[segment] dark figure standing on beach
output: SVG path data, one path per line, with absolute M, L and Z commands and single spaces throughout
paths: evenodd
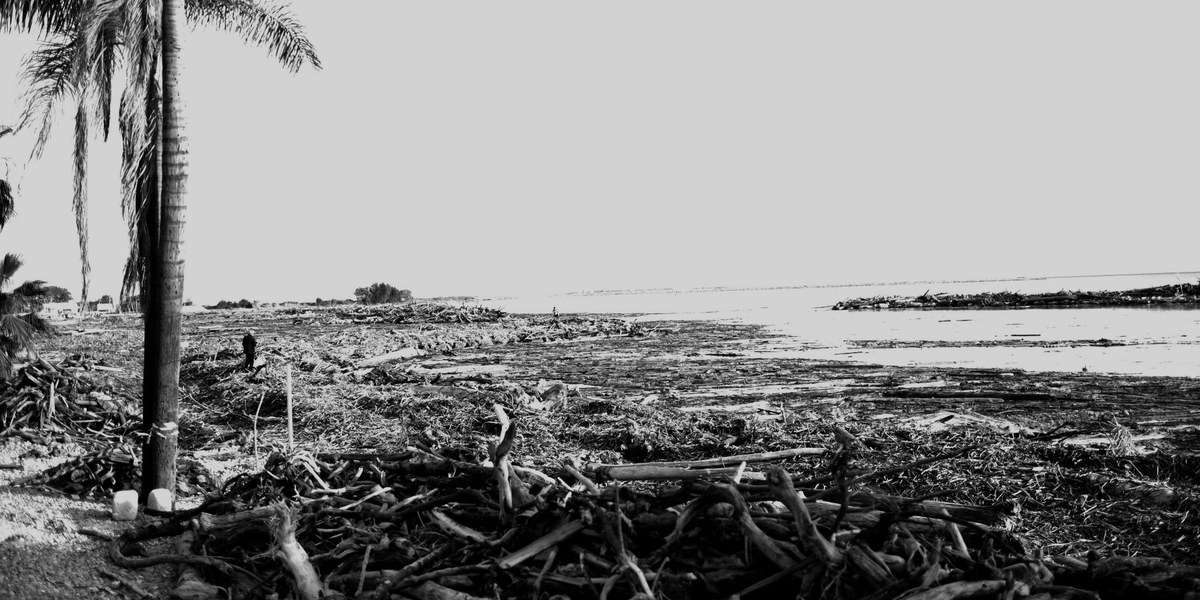
M 244 337 L 242 341 L 245 358 L 243 369 L 249 371 L 254 369 L 256 346 L 256 341 L 254 337 L 251 333 L 247 333 Z

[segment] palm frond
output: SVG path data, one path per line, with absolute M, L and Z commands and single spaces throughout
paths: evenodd
M 147 143 L 146 102 L 145 82 L 135 82 L 130 81 L 122 93 L 118 116 L 119 129 L 122 141 L 122 151 L 121 158 L 122 168 L 121 175 L 122 189 L 121 208 L 128 221 L 136 210 L 135 195 L 134 191 L 138 178 L 139 159 Z
M 134 215 L 130 217 L 129 230 L 130 241 L 128 253 L 123 270 L 122 284 L 119 295 L 122 305 L 127 305 L 135 297 L 141 297 L 148 288 L 148 258 L 153 255 L 153 222 L 155 213 L 148 204 L 158 200 L 153 197 L 148 197 L 142 193 L 145 185 L 139 185 L 139 205 Z
M 15 364 L 13 358 L 20 352 L 20 346 L 11 340 L 0 336 L 0 380 L 6 380 L 12 377 Z
M 2 261 L 0 259 L 0 287 L 4 287 L 11 279 L 23 264 L 22 258 L 18 255 L 9 253 L 5 255 Z
M 134 248 L 135 244 L 131 244 L 130 254 L 126 259 L 122 275 L 122 283 L 119 295 L 119 302 L 122 307 L 130 307 L 135 299 L 141 299 L 140 292 L 143 288 L 140 275 L 144 269 L 140 265 L 141 257 L 139 252 Z M 141 309 L 146 310 L 145 301 Z
M 72 28 L 77 22 L 88 0 L 0 0 L 0 31 L 13 32 L 39 32 L 43 34 L 51 34 Z
M 127 4 L 128 0 L 92 0 L 80 16 L 81 28 L 88 42 L 88 47 L 99 48 L 101 40 L 117 37 L 124 26 Z M 98 54 L 93 53 L 89 55 L 89 60 L 94 60 Z
M 127 305 L 136 296 L 144 299 L 144 294 L 149 288 L 149 259 L 154 253 L 157 218 L 157 209 L 149 204 L 157 202 L 157 196 L 150 195 L 145 184 L 139 187 L 139 206 L 135 216 L 131 218 L 129 252 L 124 266 L 122 284 L 119 296 L 123 305 Z
M 19 315 L 19 319 L 25 322 L 31 331 L 35 334 L 41 333 L 45 334 L 54 333 L 55 329 L 52 323 L 39 315 L 31 312 Z
M 52 122 L 57 116 L 57 109 L 64 97 L 70 96 L 81 102 L 94 101 L 95 120 L 100 123 L 103 136 L 107 138 L 110 123 L 112 84 L 121 38 L 125 0 L 103 0 L 79 3 L 78 14 L 69 27 L 60 29 L 26 58 L 23 67 L 23 78 L 26 83 L 25 104 L 19 129 L 32 125 L 36 127 L 36 139 L 32 154 L 33 158 L 39 158 L 49 137 Z
M 17 130 L 31 126 L 35 127 L 35 141 L 31 155 L 34 159 L 40 157 L 50 134 L 52 123 L 56 117 L 61 102 L 64 98 L 79 95 L 78 76 L 84 44 L 81 34 L 42 42 L 38 48 L 26 57 L 22 68 L 26 89 L 24 96 L 24 107 Z
M 0 229 L 2 229 L 12 217 L 15 211 L 15 195 L 12 187 L 7 180 L 0 179 Z
M 158 83 L 153 76 L 137 85 L 127 87 L 122 96 L 120 111 L 120 126 L 123 143 L 122 162 L 122 209 L 132 230 L 137 215 L 143 203 L 139 199 L 139 187 L 150 185 L 151 176 L 157 173 L 158 140 L 161 105 Z M 151 191 L 157 194 L 156 181 Z
M 91 87 L 95 92 L 95 117 L 101 126 L 102 139 L 107 140 L 110 131 L 114 65 L 117 55 L 115 34 L 111 37 L 102 40 L 98 46 L 93 48 L 95 56 L 91 77 Z
M 123 188 L 122 207 L 127 220 L 129 239 L 129 253 L 124 268 L 120 297 L 123 305 L 128 305 L 135 294 L 142 297 L 147 287 L 148 266 L 147 258 L 153 255 L 157 231 L 157 209 L 158 191 L 159 152 L 158 131 L 160 104 L 157 82 L 152 77 L 144 86 L 142 102 L 135 102 L 136 98 L 122 98 L 122 127 L 124 140 L 122 188 Z
M 160 45 L 161 3 L 141 1 L 127 5 L 124 17 L 125 21 L 123 26 L 126 55 L 125 63 L 128 70 L 127 92 L 132 88 L 140 87 L 144 82 L 155 77 Z
M 81 301 L 87 302 L 90 277 L 90 265 L 88 247 L 89 236 L 87 220 L 87 169 L 88 147 L 88 114 L 85 104 L 81 102 L 77 110 L 76 121 L 74 160 L 74 190 L 73 207 L 80 250 L 82 285 Z
M 0 344 L 0 353 L 11 356 L 32 345 L 36 331 L 33 326 L 19 315 L 12 313 L 0 315 L 0 339 L 6 339 L 8 343 Z
M 307 38 L 301 25 L 286 5 L 252 0 L 189 0 L 185 3 L 187 20 L 193 24 L 213 26 L 234 32 L 247 41 L 267 48 L 283 66 L 293 72 L 298 72 L 306 63 L 317 69 L 321 68 L 320 60 L 311 41 Z
M 103 138 L 107 140 L 111 118 L 111 106 L 114 68 L 122 38 L 128 0 L 100 0 L 90 4 L 81 18 L 83 42 L 78 45 L 79 56 L 76 65 L 76 73 L 80 86 L 90 94 L 78 94 L 82 96 L 94 95 L 94 107 L 95 121 L 100 124 Z
M 7 135 L 11 134 L 16 130 L 10 126 L 0 125 L 0 139 Z

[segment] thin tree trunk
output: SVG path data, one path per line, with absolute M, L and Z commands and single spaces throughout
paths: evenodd
M 143 496 L 155 488 L 175 489 L 178 424 L 179 377 L 184 269 L 181 251 L 188 163 L 181 92 L 178 85 L 180 78 L 180 36 L 184 23 L 183 0 L 163 0 L 162 16 L 163 111 L 161 116 L 163 133 L 159 245 L 152 259 L 155 264 L 151 310 L 146 315 L 147 339 L 154 333 L 154 322 L 160 325 L 156 332 L 158 355 L 154 361 L 146 360 L 144 378 L 157 381 L 157 390 L 143 401 L 152 404 L 146 411 L 153 415 L 150 423 L 148 441 L 144 451 Z

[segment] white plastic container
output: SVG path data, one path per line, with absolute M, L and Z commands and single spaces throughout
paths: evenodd
M 156 488 L 150 492 L 147 504 L 148 509 L 166 512 L 170 512 L 174 510 L 172 494 L 169 490 L 162 488 Z
M 135 490 L 124 490 L 113 493 L 112 518 L 119 521 L 131 521 L 137 519 L 138 509 L 138 492 Z

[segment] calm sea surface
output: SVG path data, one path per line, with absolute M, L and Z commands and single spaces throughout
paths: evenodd
M 1082 371 L 1200 377 L 1200 309 L 1111 308 L 990 310 L 831 311 L 833 303 L 854 297 L 900 295 L 913 297 L 923 293 L 1038 292 L 1122 290 L 1198 281 L 1200 273 L 1076 277 L 948 283 L 924 283 L 757 290 L 694 291 L 538 296 L 489 299 L 484 303 L 518 313 L 544 313 L 556 309 L 561 313 L 647 313 L 646 319 L 701 319 L 765 325 L 786 337 L 765 346 L 764 354 L 868 362 L 881 364 L 1010 368 L 1041 371 Z M 952 342 L 966 347 L 864 348 L 855 341 Z M 1059 345 L 1063 342 L 1088 342 L 1102 339 L 1126 344 L 1122 346 Z M 995 345 L 1013 342 L 1054 344 L 1047 347 L 1018 347 Z

